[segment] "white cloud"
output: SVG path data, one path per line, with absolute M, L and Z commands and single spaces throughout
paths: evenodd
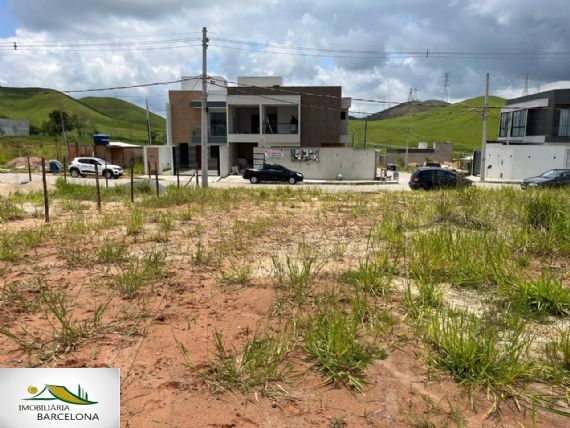
M 381 2 L 321 0 L 310 2 L 273 0 L 268 2 L 221 0 L 214 3 L 207 1 L 93 0 L 87 3 L 74 0 L 8 0 L 17 31 L 0 39 L 0 80 L 12 86 L 37 86 L 65 90 L 113 87 L 177 80 L 181 74 L 196 75 L 201 73 L 201 29 L 208 27 L 208 71 L 232 81 L 243 75 L 282 75 L 286 85 L 334 85 L 343 87 L 343 95 L 358 99 L 407 101 L 409 88 L 416 88 L 420 99 L 441 98 L 443 93 L 442 75 L 450 75 L 448 91 L 450 99 L 463 99 L 482 95 L 485 72 L 492 75 L 492 93 L 519 96 L 523 74 L 530 74 L 533 88 L 554 80 L 568 80 L 570 34 L 567 30 L 570 13 L 566 0 L 544 0 L 538 8 L 535 0 L 470 0 L 464 1 L 386 0 Z M 142 104 L 147 95 L 152 108 L 163 110 L 168 89 L 178 89 L 176 85 L 99 93 L 121 97 Z M 387 107 L 381 103 L 359 103 L 357 108 L 370 111 Z M 9 49 L 16 40 L 19 50 Z

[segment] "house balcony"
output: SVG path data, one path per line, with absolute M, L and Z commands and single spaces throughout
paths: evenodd
M 272 104 L 238 105 L 228 105 L 228 143 L 256 143 L 260 146 L 282 146 L 299 147 L 301 142 L 300 129 L 299 104 L 294 102 L 296 99 L 288 99 L 279 104 L 276 100 L 272 100 Z

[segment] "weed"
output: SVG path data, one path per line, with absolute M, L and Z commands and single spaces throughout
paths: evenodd
M 72 351 L 79 340 L 88 336 L 100 326 L 101 320 L 109 302 L 99 305 L 94 312 L 93 318 L 82 322 L 74 318 L 71 308 L 73 306 L 65 293 L 51 292 L 45 289 L 42 293 L 41 298 L 47 309 L 48 313 L 54 316 L 57 322 L 52 323 L 53 330 L 52 339 L 52 351 L 55 355 Z
M 324 267 L 326 263 L 326 258 L 321 256 L 320 251 L 312 249 L 304 243 L 299 244 L 298 257 L 294 258 L 287 253 L 284 264 L 277 256 L 272 256 L 272 260 L 273 268 L 272 272 L 274 277 L 277 282 L 277 287 L 284 292 L 298 304 L 302 304 L 311 292 L 311 281 Z
M 427 318 L 426 322 L 425 337 L 431 348 L 428 361 L 440 369 L 448 371 L 458 382 L 470 386 L 478 386 L 500 388 L 509 386 L 519 382 L 529 380 L 533 372 L 532 365 L 523 361 L 527 354 L 530 343 L 530 339 L 524 335 L 524 323 L 520 322 L 513 331 L 499 332 L 495 326 L 484 322 L 474 315 L 464 311 L 455 311 L 449 310 L 442 313 L 432 312 Z
M 197 244 L 195 250 L 191 254 L 191 261 L 193 265 L 200 266 L 200 265 L 204 266 L 210 264 L 214 258 L 214 254 L 206 249 L 206 248 L 201 240 Z
M 145 217 L 144 212 L 142 208 L 138 206 L 133 206 L 130 211 L 129 216 L 127 220 L 127 235 L 136 235 L 141 233 L 144 227 Z
M 558 335 L 557 339 L 550 342 L 545 345 L 545 352 L 549 361 L 552 365 L 565 371 L 570 375 L 570 330 L 561 330 Z
M 365 375 L 367 366 L 376 358 L 384 355 L 377 347 L 361 343 L 358 335 L 360 323 L 357 317 L 343 312 L 335 302 L 329 298 L 317 303 L 318 314 L 308 320 L 304 341 L 306 351 L 315 361 L 317 370 L 322 373 L 325 383 L 338 384 L 343 384 L 358 391 L 362 390 L 366 382 Z
M 549 274 L 543 273 L 540 278 L 533 280 L 516 279 L 503 282 L 500 287 L 501 293 L 504 299 L 504 304 L 511 309 L 524 316 L 543 320 L 550 316 L 566 316 L 570 315 L 570 289 L 563 286 L 562 282 L 550 276 Z
M 23 219 L 26 213 L 22 209 L 18 207 L 11 201 L 7 199 L 0 199 L 0 223 L 3 222 Z
M 125 269 L 122 269 L 112 280 L 112 288 L 116 288 L 122 296 L 128 299 L 132 299 L 138 290 L 145 284 L 146 276 L 144 270 L 140 269 L 135 266 L 134 268 L 129 266 Z
M 218 277 L 218 281 L 222 284 L 227 285 L 237 285 L 244 286 L 250 283 L 253 277 L 253 269 L 251 265 L 246 261 L 241 262 L 241 263 L 237 260 L 231 260 L 229 268 L 221 268 L 221 271 Z
M 96 256 L 97 260 L 101 263 L 118 263 L 128 259 L 127 250 L 127 245 L 124 240 L 112 239 L 106 239 L 97 251 Z
M 347 426 L 347 423 L 345 418 L 341 416 L 333 418 L 332 418 L 329 424 L 329 427 L 332 428 L 342 428 Z
M 383 296 L 391 295 L 392 289 L 392 284 L 395 274 L 394 268 L 390 264 L 386 254 L 383 259 L 375 262 L 367 260 L 359 262 L 359 268 L 355 271 L 345 272 L 341 278 L 344 282 L 355 285 L 357 288 L 374 295 Z
M 289 351 L 289 340 L 285 331 L 276 336 L 257 333 L 252 337 L 247 339 L 239 353 L 236 349 L 232 352 L 226 350 L 222 334 L 218 331 L 214 331 L 214 343 L 215 349 L 214 360 L 209 363 L 207 371 L 200 374 L 213 391 L 218 392 L 229 390 L 238 390 L 244 394 L 260 389 L 262 393 L 268 393 L 268 383 L 274 381 L 285 380 L 290 372 L 291 366 L 284 361 Z

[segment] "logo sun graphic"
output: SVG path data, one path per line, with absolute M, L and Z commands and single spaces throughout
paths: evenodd
M 28 393 L 32 394 L 36 394 L 38 392 L 38 388 L 36 386 L 30 385 L 27 390 L 28 392 Z

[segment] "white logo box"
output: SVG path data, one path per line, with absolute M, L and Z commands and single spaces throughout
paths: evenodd
M 116 368 L 0 368 L 0 428 L 34 428 L 38 427 L 49 428 L 53 427 L 64 428 L 120 428 L 120 369 Z

